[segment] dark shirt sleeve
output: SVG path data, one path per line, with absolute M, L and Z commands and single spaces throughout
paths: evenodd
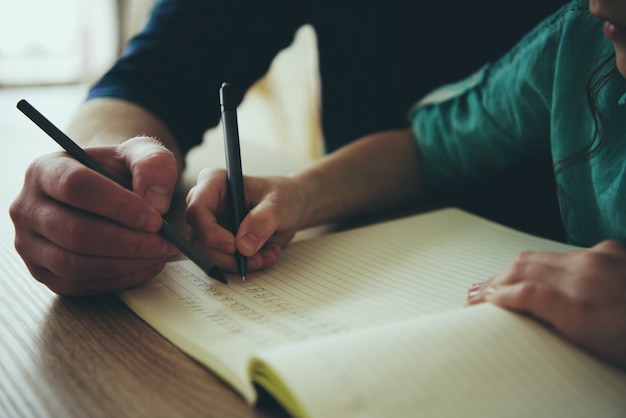
M 219 102 L 219 87 L 223 81 L 228 81 L 233 87 L 237 102 L 241 101 L 246 90 L 266 73 L 275 55 L 290 44 L 296 31 L 304 22 L 305 10 L 286 1 L 229 0 L 225 1 L 161 0 L 155 4 L 148 22 L 141 32 L 130 41 L 118 61 L 90 90 L 88 98 L 103 97 L 121 98 L 140 105 L 164 122 L 175 135 L 183 153 L 201 142 L 204 132 L 218 123 L 220 115 Z
M 418 99 L 436 87 L 459 79 L 477 70 L 487 61 L 495 60 L 522 35 L 558 4 L 567 0 L 539 0 L 511 5 L 500 0 L 486 0 L 478 4 L 461 0 L 428 3 L 402 0 L 327 0 L 316 2 L 280 0 L 158 0 L 146 27 L 128 45 L 120 60 L 91 90 L 89 97 L 118 97 L 137 103 L 165 122 L 175 135 L 184 153 L 201 142 L 204 131 L 216 125 L 219 119 L 219 87 L 224 80 L 230 82 L 239 102 L 249 87 L 266 73 L 275 55 L 290 44 L 297 29 L 304 24 L 311 24 L 316 31 L 319 57 L 321 119 L 326 150 L 330 152 L 364 135 L 387 129 L 408 128 L 407 109 Z M 493 19 L 493 15 L 515 15 L 516 19 Z

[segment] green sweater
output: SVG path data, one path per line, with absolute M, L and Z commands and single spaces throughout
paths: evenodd
M 568 241 L 576 245 L 590 246 L 604 239 L 615 239 L 626 244 L 626 109 L 625 80 L 616 70 L 613 58 L 603 68 L 611 75 L 596 95 L 595 101 L 606 121 L 598 131 L 587 98 L 587 84 L 594 71 L 613 51 L 612 43 L 603 37 L 602 23 L 588 12 L 588 1 L 576 0 L 546 19 L 497 62 L 485 66 L 472 76 L 456 84 L 445 86 L 428 95 L 413 107 L 410 114 L 427 181 L 435 191 L 444 192 L 498 173 L 518 163 L 551 156 L 559 191 L 559 203 Z M 595 152 L 584 154 L 582 159 L 573 159 L 596 142 L 601 136 L 602 142 Z M 570 166 L 559 162 L 571 160 Z

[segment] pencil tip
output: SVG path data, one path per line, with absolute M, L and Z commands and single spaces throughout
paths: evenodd
M 241 275 L 242 281 L 245 281 L 246 279 L 245 275 Z
M 221 271 L 215 267 L 213 268 L 207 272 L 210 276 L 219 281 L 225 284 L 228 284 L 228 281 Z

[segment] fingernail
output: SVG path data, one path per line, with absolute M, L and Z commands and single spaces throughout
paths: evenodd
M 166 212 L 169 208 L 170 202 L 170 195 L 169 190 L 165 187 L 156 185 L 154 186 L 150 186 L 146 191 L 144 195 L 144 199 L 153 207 L 157 210 L 162 213 Z
M 252 252 L 256 251 L 259 241 L 257 237 L 251 234 L 247 234 L 242 237 L 241 242 L 243 246 L 247 251 Z
M 472 286 L 468 289 L 468 293 L 469 293 L 476 290 L 480 289 L 482 287 L 483 283 L 481 282 L 482 283 L 477 283 L 470 285 Z
M 481 292 L 478 288 L 477 290 L 475 290 L 468 292 L 467 302 L 470 304 L 475 303 L 481 300 Z

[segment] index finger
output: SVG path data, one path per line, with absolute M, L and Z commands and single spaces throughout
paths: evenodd
M 161 225 L 161 215 L 138 195 L 107 178 L 86 167 L 81 163 L 64 153 L 44 157 L 39 163 L 32 166 L 27 173 L 27 181 L 37 182 L 42 193 L 52 199 L 67 205 L 114 221 L 130 228 L 153 232 L 157 232 Z
M 565 270 L 570 266 L 572 257 L 580 251 L 559 252 L 553 251 L 525 251 L 520 253 L 503 268 L 483 283 L 478 283 L 472 286 L 468 291 L 468 305 L 484 302 L 486 297 L 487 290 L 495 287 L 510 286 L 523 282 L 545 282 L 553 280 L 557 276 L 557 272 Z
M 233 233 L 221 224 L 219 219 L 226 211 L 227 203 L 226 171 L 222 170 L 205 169 L 199 174 L 197 184 L 190 191 L 187 197 L 186 219 L 193 231 L 193 236 L 205 245 L 230 254 L 235 253 L 235 238 Z

